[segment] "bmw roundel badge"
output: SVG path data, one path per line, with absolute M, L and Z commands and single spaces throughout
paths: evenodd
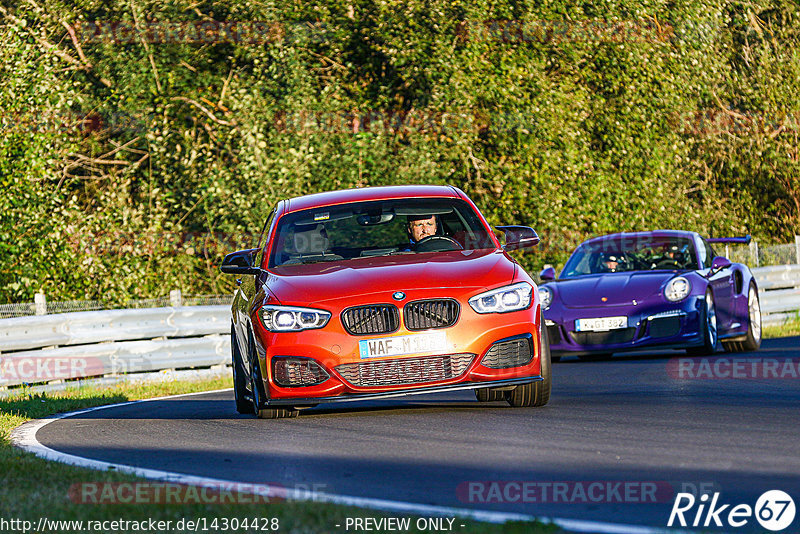
M 393 293 L 392 298 L 399 301 L 404 299 L 406 297 L 405 293 L 401 291 L 396 291 L 398 292 Z

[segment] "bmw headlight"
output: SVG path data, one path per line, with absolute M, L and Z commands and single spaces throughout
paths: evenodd
M 553 295 L 552 291 L 548 287 L 544 286 L 538 286 L 538 292 L 539 298 L 542 308 L 547 309 L 550 305 L 552 301 Z
M 664 295 L 667 300 L 674 302 L 680 301 L 688 296 L 691 290 L 691 284 L 688 279 L 681 277 L 676 277 L 668 282 L 664 290 Z
M 300 331 L 308 329 L 316 329 L 324 327 L 331 317 L 331 313 L 321 310 L 306 308 L 282 306 L 270 305 L 266 305 L 259 309 L 259 313 L 262 323 L 266 329 L 272 332 Z
M 469 299 L 469 303 L 473 310 L 480 314 L 493 313 L 500 313 L 521 310 L 529 307 L 532 299 L 532 286 L 524 282 L 488 291 L 475 296 Z

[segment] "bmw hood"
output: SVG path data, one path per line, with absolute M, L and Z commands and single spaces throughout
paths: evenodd
M 581 308 L 603 306 L 630 305 L 634 299 L 640 302 L 656 297 L 660 294 L 665 283 L 670 279 L 676 276 L 676 272 L 660 272 L 609 273 L 607 274 L 582 276 L 577 278 L 558 281 L 556 285 L 558 297 L 566 307 Z
M 435 253 L 383 256 L 371 258 L 358 258 L 346 261 L 282 266 L 273 269 L 266 280 L 270 292 L 283 303 L 318 302 L 356 297 L 374 293 L 442 288 L 458 289 L 453 294 L 462 293 L 466 290 L 498 287 L 513 282 L 516 266 L 503 252 L 491 250 L 472 250 Z

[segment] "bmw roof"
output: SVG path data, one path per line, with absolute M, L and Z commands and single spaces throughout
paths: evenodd
M 460 198 L 459 190 L 452 186 L 432 185 L 404 185 L 400 186 L 387 186 L 373 187 L 316 193 L 287 200 L 285 211 L 290 212 L 351 202 L 427 197 L 436 198 Z

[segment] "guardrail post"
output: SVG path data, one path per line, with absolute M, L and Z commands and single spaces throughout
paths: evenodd
M 800 235 L 795 235 L 796 258 L 796 264 L 800 264 Z
M 35 309 L 35 315 L 46 315 L 47 313 L 46 297 L 44 293 L 36 293 L 34 297 Z
M 182 295 L 181 290 L 177 289 L 170 291 L 170 305 L 173 307 L 178 307 L 182 306 Z
M 752 240 L 749 245 L 750 249 L 751 258 L 754 260 L 756 268 L 757 267 L 759 267 L 759 255 L 757 242 L 754 240 Z

